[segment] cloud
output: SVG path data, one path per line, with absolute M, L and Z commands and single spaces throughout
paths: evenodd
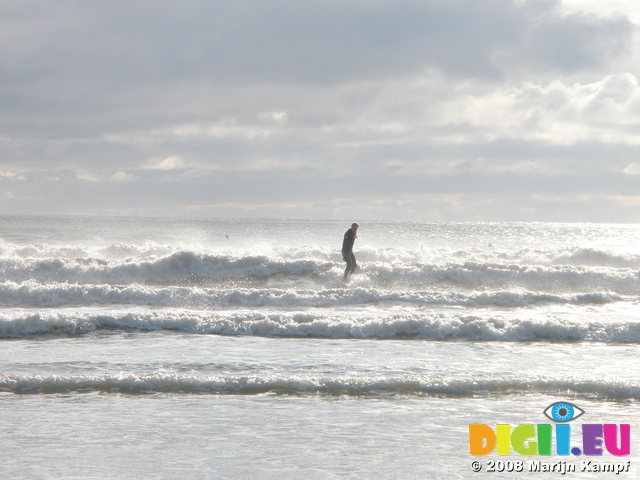
M 276 111 L 272 112 L 264 113 L 258 115 L 258 118 L 262 120 L 272 121 L 278 123 L 282 123 L 287 121 L 288 117 L 287 112 L 283 111 Z
M 314 2 L 245 0 L 234 2 L 194 0 L 183 4 L 162 1 L 86 2 L 41 0 L 37 8 L 18 2 L 0 2 L 0 188 L 16 193 L 12 213 L 124 212 L 133 203 L 137 212 L 276 215 L 337 216 L 355 209 L 365 216 L 405 215 L 431 219 L 558 219 L 554 206 L 535 197 L 558 198 L 568 195 L 632 196 L 640 149 L 637 133 L 640 122 L 636 25 L 625 15 L 605 15 L 555 1 L 467 0 L 333 0 Z M 567 218 L 602 218 L 590 203 L 565 201 Z
M 136 177 L 130 173 L 122 171 L 118 171 L 113 174 L 110 178 L 112 181 L 119 182 L 125 182 L 132 181 L 136 179 Z
M 26 181 L 27 177 L 26 176 L 13 171 L 0 171 L 0 179 L 8 179 L 22 181 Z
M 636 24 L 640 18 L 640 6 L 637 2 L 626 0 L 609 0 L 605 2 L 598 0 L 561 0 L 560 5 L 562 10 L 572 14 L 578 13 L 583 14 L 596 15 L 604 17 L 616 17 L 625 16 Z
M 536 73 L 569 73 L 608 65 L 628 50 L 634 27 L 625 17 L 605 18 L 580 14 L 563 14 L 557 2 L 490 0 L 480 3 L 474 0 L 429 1 L 407 0 L 327 0 L 321 3 L 295 2 L 288 0 L 227 2 L 196 0 L 186 5 L 146 0 L 125 3 L 63 0 L 59 2 L 40 2 L 38 10 L 5 1 L 0 7 L 0 26 L 7 33 L 0 45 L 0 62 L 8 84 L 17 95 L 13 101 L 4 100 L 8 107 L 22 107 L 28 99 L 41 109 L 64 103 L 68 109 L 107 107 L 115 94 L 127 94 L 129 102 L 136 99 L 128 94 L 133 90 L 146 96 L 172 92 L 173 87 L 187 88 L 210 82 L 250 85 L 269 83 L 323 84 L 413 74 L 431 69 L 466 78 L 496 78 L 517 71 Z M 55 98 L 46 93 L 52 85 L 57 89 Z
M 185 168 L 185 163 L 181 157 L 177 156 L 172 156 L 166 158 L 158 163 L 151 166 L 151 169 L 160 170 L 165 170 L 163 171 L 181 169 Z
M 79 170 L 75 172 L 75 175 L 76 179 L 83 181 L 92 182 L 99 182 L 100 178 L 97 176 L 84 170 Z M 54 177 L 54 180 L 57 181 L 59 180 L 59 177 Z
M 622 171 L 625 175 L 633 176 L 640 175 L 640 164 L 636 162 L 627 165 Z
M 638 138 L 635 132 L 640 124 L 640 91 L 636 77 L 631 72 L 615 75 L 609 75 L 595 82 L 585 83 L 576 82 L 568 83 L 558 80 L 543 85 L 526 82 L 517 86 L 502 87 L 483 95 L 456 98 L 449 104 L 442 105 L 443 115 L 442 121 L 452 121 L 454 115 L 456 120 L 474 128 L 468 131 L 487 139 L 516 138 L 536 140 L 557 144 L 568 144 L 589 140 L 598 140 L 608 143 L 638 144 Z

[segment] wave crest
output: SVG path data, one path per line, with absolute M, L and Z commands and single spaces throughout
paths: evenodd
M 247 311 L 219 313 L 154 311 L 150 312 L 101 314 L 68 312 L 40 313 L 18 316 L 0 315 L 0 338 L 26 338 L 46 335 L 61 336 L 84 335 L 104 330 L 149 332 L 158 331 L 174 331 L 187 333 L 235 336 L 248 335 L 268 337 L 303 337 L 341 339 L 415 339 L 441 341 L 470 340 L 476 341 L 567 342 L 640 343 L 640 322 L 581 322 L 561 319 L 525 320 L 484 317 L 473 315 L 436 313 L 388 314 L 373 318 L 367 313 L 330 314 L 317 312 L 263 312 Z
M 317 286 L 338 285 L 342 276 L 343 263 L 337 254 L 329 259 L 307 258 L 290 259 L 263 255 L 246 256 L 212 255 L 183 250 L 160 258 L 141 260 L 108 260 L 90 257 L 37 259 L 7 258 L 0 259 L 0 274 L 7 281 L 19 282 L 99 284 L 122 285 L 140 284 L 147 285 L 183 285 L 210 286 L 231 282 L 240 287 L 250 285 L 255 281 L 266 283 L 310 282 Z M 420 289 L 429 286 L 444 288 L 457 288 L 481 291 L 516 288 L 546 292 L 614 292 L 621 295 L 640 295 L 639 273 L 628 269 L 599 268 L 565 265 L 532 266 L 528 265 L 467 262 L 460 264 L 453 263 L 444 265 L 415 262 L 376 262 L 363 263 L 353 282 L 353 286 L 371 286 L 383 288 L 398 286 Z
M 172 374 L 149 374 L 143 375 L 122 374 L 94 376 L 33 375 L 0 375 L 0 392 L 26 394 L 110 393 L 135 395 L 146 394 L 191 394 L 246 395 L 272 394 L 291 395 L 371 396 L 408 395 L 456 397 L 473 397 L 479 395 L 537 393 L 565 395 L 569 392 L 590 397 L 623 400 L 640 399 L 640 385 L 631 382 L 599 380 L 572 380 L 481 377 L 468 377 L 452 379 L 409 376 L 386 378 L 339 377 L 311 377 L 243 376 L 223 377 L 187 376 Z
M 491 306 L 516 308 L 543 305 L 601 305 L 630 299 L 612 292 L 596 293 L 581 293 L 562 295 L 541 292 L 513 291 L 476 292 L 431 290 L 415 290 L 411 291 L 368 287 L 309 289 L 259 288 L 207 288 L 172 286 L 162 287 L 133 284 L 128 285 L 51 283 L 44 285 L 31 281 L 19 283 L 9 281 L 0 283 L 0 307 L 50 307 L 112 305 L 127 305 L 163 307 L 179 307 L 191 309 L 241 307 L 330 307 L 382 303 L 405 304 L 416 306 L 461 306 L 472 307 Z

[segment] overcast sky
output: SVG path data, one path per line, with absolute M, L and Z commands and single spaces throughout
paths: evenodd
M 640 221 L 640 1 L 606 0 L 224 0 L 113 0 L 0 0 L 0 214 L 83 214 L 217 217 L 266 217 L 477 221 Z

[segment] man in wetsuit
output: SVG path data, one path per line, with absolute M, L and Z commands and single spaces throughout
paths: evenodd
M 344 235 L 342 247 L 342 255 L 345 262 L 347 263 L 344 274 L 344 280 L 347 281 L 350 275 L 356 270 L 357 266 L 355 257 L 352 250 L 356 238 L 356 234 L 359 227 L 358 223 L 353 223 L 350 229 L 347 230 Z

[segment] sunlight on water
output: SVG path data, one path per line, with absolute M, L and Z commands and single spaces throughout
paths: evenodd
M 79 444 L 55 439 L 40 411 L 49 412 L 57 429 L 72 428 L 94 452 L 95 470 L 82 478 L 144 474 L 150 467 L 135 462 L 136 455 L 118 450 L 143 432 L 165 449 L 174 434 L 185 440 L 171 452 L 201 467 L 175 466 L 177 476 L 192 478 L 205 471 L 224 478 L 247 475 L 232 449 L 250 450 L 250 463 L 263 469 L 284 468 L 275 458 L 287 456 L 290 476 L 326 478 L 318 472 L 352 472 L 350 479 L 382 472 L 382 479 L 409 472 L 448 478 L 442 471 L 460 471 L 469 421 L 498 422 L 507 411 L 537 423 L 540 410 L 557 398 L 572 399 L 600 418 L 615 413 L 633 423 L 640 417 L 619 406 L 640 400 L 637 347 L 640 342 L 640 254 L 636 250 L 639 229 L 636 225 L 362 222 L 354 250 L 360 269 L 347 286 L 342 280 L 341 239 L 351 221 L 179 220 L 72 217 L 0 217 L 0 389 L 4 424 L 12 426 L 13 452 L 34 442 L 28 460 L 37 463 L 51 447 L 75 452 Z M 325 466 L 322 454 L 311 462 L 305 453 L 312 443 L 336 454 L 363 443 L 341 466 Z M 374 458 L 397 457 L 409 447 L 423 456 L 378 463 Z M 20 426 L 19 415 L 33 417 L 35 438 Z M 262 451 L 251 448 L 256 437 L 275 446 Z M 143 446 L 148 461 L 158 460 L 159 452 Z M 123 436 L 132 438 L 110 447 L 105 440 Z M 214 453 L 199 451 L 203 436 Z M 14 475 L 21 470 L 16 461 L 5 467 Z M 164 405 L 172 411 L 158 428 Z M 109 464 L 119 454 L 123 471 Z M 226 431 L 215 419 L 227 417 Z M 342 428 L 346 416 L 353 428 Z M 288 425 L 286 436 L 277 425 Z

